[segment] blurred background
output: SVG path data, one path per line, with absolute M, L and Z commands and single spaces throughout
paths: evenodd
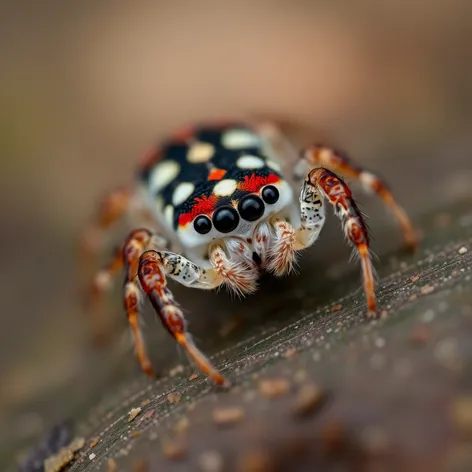
M 375 169 L 388 180 L 399 199 L 414 219 L 472 196 L 472 89 L 471 85 L 472 3 L 466 0 L 434 1 L 411 0 L 343 2 L 256 0 L 190 2 L 181 0 L 145 2 L 95 1 L 21 1 L 0 3 L 0 211 L 1 222 L 0 313 L 0 423 L 9 424 L 9 432 L 25 439 L 41 431 L 43 418 L 38 411 L 24 406 L 86 373 L 87 329 L 78 299 L 75 253 L 78 236 L 105 191 L 131 180 L 140 154 L 180 125 L 213 118 L 263 116 L 282 122 L 300 146 L 312 141 L 324 141 L 349 151 L 358 162 Z M 364 200 L 375 233 L 388 233 L 393 225 L 377 203 Z M 21 409 L 24 418 L 13 426 L 7 420 Z M 117 303 L 111 317 L 126 325 Z M 381 236 L 376 238 L 377 250 L 382 253 Z M 341 235 L 334 240 L 339 249 L 343 244 Z

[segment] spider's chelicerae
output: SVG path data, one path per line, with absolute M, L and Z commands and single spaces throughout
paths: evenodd
M 139 323 L 139 307 L 144 297 L 148 297 L 164 326 L 200 369 L 216 383 L 221 384 L 227 382 L 191 340 L 183 313 L 168 287 L 167 277 L 191 288 L 212 289 L 224 285 L 241 295 L 255 292 L 260 271 L 268 271 L 278 276 L 291 272 L 297 252 L 312 245 L 318 238 L 325 222 L 325 205 L 330 204 L 342 222 L 343 229 L 360 260 L 368 316 L 375 316 L 376 308 L 373 271 L 369 251 L 369 239 L 365 223 L 348 186 L 334 171 L 356 178 L 367 191 L 375 192 L 392 211 L 402 228 L 406 242 L 411 248 L 416 245 L 415 233 L 408 218 L 385 185 L 378 177 L 351 162 L 347 157 L 326 146 L 314 145 L 304 150 L 296 163 L 287 171 L 287 156 L 294 149 L 274 126 L 231 123 L 219 123 L 183 129 L 166 142 L 146 153 L 139 169 L 139 177 L 135 186 L 112 192 L 102 204 L 96 222 L 86 231 L 83 248 L 90 254 L 98 251 L 104 232 L 126 214 L 143 217 L 142 229 L 133 230 L 108 267 L 100 270 L 94 280 L 93 291 L 95 301 L 108 289 L 114 276 L 124 267 L 126 272 L 124 299 L 139 362 L 146 373 L 153 374 L 145 349 Z M 171 252 L 169 242 L 180 247 L 181 251 Z

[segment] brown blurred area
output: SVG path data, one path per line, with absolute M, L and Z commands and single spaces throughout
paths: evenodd
M 75 250 L 78 236 L 100 197 L 110 188 L 130 180 L 140 154 L 174 128 L 193 121 L 224 117 L 265 116 L 286 124 L 300 144 L 323 140 L 349 151 L 360 162 L 381 172 L 414 218 L 472 196 L 471 124 L 472 120 L 471 2 L 463 0 L 440 1 L 400 0 L 394 2 L 244 1 L 67 2 L 27 0 L 0 4 L 0 187 L 1 245 L 0 294 L 2 299 L 0 341 L 0 420 L 17 407 L 84 371 L 79 353 L 87 348 L 85 323 L 77 300 Z M 389 228 L 392 223 L 384 216 L 372 227 Z M 385 215 L 369 203 L 373 215 Z

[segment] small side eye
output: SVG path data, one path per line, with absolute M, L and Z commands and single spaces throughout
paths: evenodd
M 201 215 L 196 218 L 195 219 L 193 223 L 195 231 L 199 233 L 200 234 L 206 234 L 211 231 L 212 227 L 212 225 L 211 221 L 208 216 L 202 215 Z
M 265 187 L 264 187 L 262 191 L 262 199 L 268 204 L 274 204 L 278 201 L 279 197 L 279 193 L 278 189 L 274 186 L 273 185 L 269 185 Z

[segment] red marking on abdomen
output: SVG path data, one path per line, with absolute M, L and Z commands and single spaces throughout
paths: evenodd
M 223 169 L 212 169 L 208 177 L 209 182 L 210 181 L 215 180 L 221 180 L 226 173 L 227 171 Z
M 201 214 L 205 214 L 207 215 L 211 214 L 214 210 L 218 200 L 218 198 L 216 195 L 212 195 L 209 197 L 204 196 L 200 198 L 198 197 L 195 198 L 195 203 L 192 207 L 190 211 L 179 216 L 178 225 L 180 226 L 184 226 L 193 221 L 195 217 Z
M 266 176 L 259 176 L 255 174 L 251 174 L 250 176 L 244 176 L 244 182 L 240 182 L 238 185 L 239 190 L 250 192 L 254 193 L 259 191 L 263 186 L 273 183 L 276 183 L 280 181 L 280 177 L 274 174 L 270 174 Z

